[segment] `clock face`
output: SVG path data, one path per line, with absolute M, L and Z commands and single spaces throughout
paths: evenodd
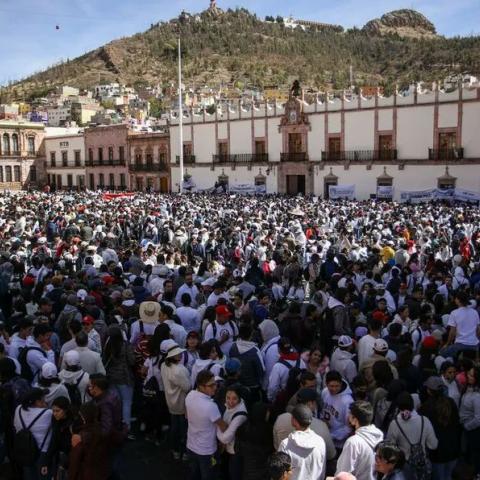
M 291 111 L 289 115 L 289 119 L 292 123 L 297 121 L 297 115 L 296 111 Z

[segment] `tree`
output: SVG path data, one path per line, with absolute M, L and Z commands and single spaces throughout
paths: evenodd
M 276 22 L 280 24 L 283 24 L 284 22 L 284 18 L 282 16 L 278 15 L 276 18 Z
M 156 118 L 160 118 L 163 112 L 164 112 L 164 108 L 162 100 L 155 97 L 151 97 L 150 99 L 149 97 L 150 109 L 150 116 Z

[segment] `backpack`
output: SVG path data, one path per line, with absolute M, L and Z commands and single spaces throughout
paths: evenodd
M 47 360 L 47 355 L 45 351 L 38 347 L 31 346 L 31 347 L 26 346 L 20 350 L 18 358 L 21 368 L 21 376 L 25 379 L 31 383 L 39 373 L 39 370 L 33 372 L 27 360 L 28 352 L 33 350 L 41 352 Z
M 158 381 L 156 377 L 153 373 L 153 370 L 155 367 L 160 368 L 162 362 L 160 356 L 159 356 L 151 366 L 152 370 L 152 375 L 147 379 L 143 385 L 142 390 L 142 394 L 143 400 L 147 403 L 156 403 L 159 401 L 160 391 L 160 387 Z
M 231 328 L 233 333 L 233 337 L 232 340 L 236 340 L 237 339 L 237 335 L 235 335 L 236 330 L 238 333 L 238 329 L 236 329 L 236 325 L 235 324 L 232 320 L 228 320 L 228 324 L 229 324 Z M 217 334 L 217 330 L 216 321 L 211 322 L 213 337 L 215 339 Z
M 300 368 L 301 360 L 300 356 L 296 361 L 295 365 L 291 365 L 287 360 L 281 359 L 276 362 L 285 366 L 288 370 L 288 376 L 286 384 L 287 387 L 293 383 L 291 382 L 296 382 L 299 376 L 304 370 L 305 369 Z
M 38 446 L 37 442 L 31 431 L 32 427 L 37 421 L 48 409 L 45 409 L 40 412 L 27 427 L 22 416 L 22 409 L 20 406 L 19 411 L 19 417 L 22 427 L 23 428 L 14 434 L 13 457 L 16 463 L 23 466 L 33 466 L 37 460 L 50 432 L 50 426 L 40 446 Z
M 140 334 L 136 340 L 134 348 L 135 364 L 135 372 L 139 375 L 146 359 L 149 357 L 149 344 L 151 335 L 145 334 L 143 321 L 139 321 L 140 330 Z
M 408 462 L 413 472 L 415 480 L 430 480 L 432 477 L 432 465 L 426 454 L 421 442 L 423 436 L 424 424 L 424 419 L 421 415 L 421 431 L 419 441 L 418 443 L 412 444 L 400 426 L 397 419 L 395 419 L 396 424 L 404 438 L 405 438 L 410 446 L 410 456 Z
M 82 405 L 83 401 L 79 388 L 79 384 L 80 384 L 85 374 L 85 372 L 82 373 L 82 374 L 75 383 L 64 383 L 64 384 L 67 389 L 69 395 L 70 401 L 72 406 L 76 407 L 80 407 Z

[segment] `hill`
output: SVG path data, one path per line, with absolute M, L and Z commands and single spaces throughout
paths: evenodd
M 297 77 L 304 85 L 320 88 L 346 88 L 349 82 L 349 65 L 353 66 L 356 84 L 379 85 L 386 87 L 387 94 L 397 82 L 402 86 L 417 80 L 432 81 L 442 79 L 448 74 L 468 71 L 473 74 L 480 74 L 480 37 L 446 38 L 435 34 L 435 27 L 419 13 L 409 10 L 395 11 L 367 23 L 363 29 L 347 29 L 313 26 L 288 28 L 280 17 L 275 21 L 264 21 L 244 9 L 223 11 L 216 6 L 194 16 L 184 12 L 176 19 L 152 25 L 146 32 L 113 41 L 76 59 L 62 63 L 8 87 L 8 96 L 26 99 L 41 95 L 57 85 L 64 84 L 86 88 L 99 83 L 115 81 L 133 86 L 167 84 L 176 81 L 176 39 L 180 34 L 182 39 L 185 83 L 197 85 L 234 82 L 239 86 L 288 85 Z

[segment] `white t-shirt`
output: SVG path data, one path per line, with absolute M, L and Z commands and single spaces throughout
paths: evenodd
M 476 346 L 480 343 L 477 337 L 477 328 L 480 323 L 480 319 L 476 310 L 468 307 L 461 307 L 451 312 L 450 317 L 447 325 L 456 328 L 456 336 L 455 343 L 472 346 Z
M 187 444 L 187 448 L 198 455 L 212 455 L 217 451 L 216 423 L 221 417 L 218 407 L 210 397 L 196 390 L 192 390 L 187 396 L 185 401 L 186 409 L 186 414 L 188 421 Z
M 358 343 L 358 350 L 357 352 L 358 356 L 358 360 L 359 366 L 373 354 L 373 348 L 376 338 L 368 334 L 360 339 Z
M 21 411 L 21 416 L 26 427 L 28 428 L 36 417 L 42 412 L 44 412 L 33 425 L 30 430 L 36 442 L 38 447 L 43 452 L 47 452 L 50 445 L 51 436 L 52 432 L 51 431 L 52 413 L 50 409 L 31 407 L 27 410 L 23 409 L 20 405 L 15 409 L 14 420 L 14 427 L 16 432 L 19 432 L 23 427 L 20 418 L 20 409 Z

